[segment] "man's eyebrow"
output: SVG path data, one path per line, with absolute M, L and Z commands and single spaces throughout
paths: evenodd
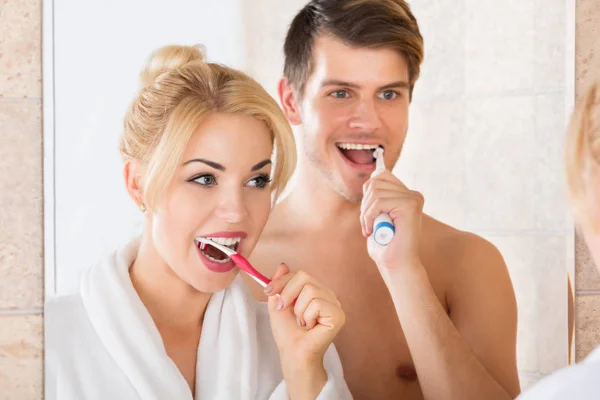
M 360 89 L 362 87 L 355 83 L 334 79 L 330 79 L 324 81 L 321 85 L 322 87 L 331 86 L 336 86 L 347 87 L 356 89 Z M 405 81 L 396 81 L 382 86 L 378 88 L 379 91 L 384 90 L 395 88 L 406 89 L 410 89 L 410 84 Z

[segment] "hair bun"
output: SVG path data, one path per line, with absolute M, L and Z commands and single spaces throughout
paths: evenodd
M 173 45 L 169 45 L 160 48 L 150 55 L 143 70 L 141 71 L 140 76 L 141 83 L 143 87 L 149 86 L 153 84 L 157 77 L 166 72 L 177 69 L 192 61 L 204 61 L 205 55 L 205 48 L 201 45 L 189 46 Z

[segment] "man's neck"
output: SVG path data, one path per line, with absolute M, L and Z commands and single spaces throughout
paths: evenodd
M 290 193 L 281 204 L 286 210 L 286 214 L 297 223 L 311 230 L 320 230 L 331 228 L 332 224 L 341 231 L 351 232 L 356 231 L 360 233 L 360 203 L 352 202 L 334 190 L 324 176 L 313 168 L 304 165 L 298 169 L 294 186 Z

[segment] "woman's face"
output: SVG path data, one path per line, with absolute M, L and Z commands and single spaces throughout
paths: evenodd
M 271 193 L 270 186 L 272 143 L 269 130 L 264 123 L 248 116 L 225 114 L 215 114 L 206 118 L 193 134 L 170 184 L 149 218 L 148 226 L 156 252 L 177 276 L 199 291 L 209 293 L 219 291 L 230 285 L 238 271 L 234 264 L 220 252 L 209 246 L 201 252 L 196 245 L 196 238 L 200 236 L 211 238 L 228 245 L 244 256 L 248 256 L 254 248 L 267 221 L 271 207 Z

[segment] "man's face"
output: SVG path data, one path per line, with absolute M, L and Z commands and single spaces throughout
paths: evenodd
M 383 146 L 386 163 L 389 170 L 394 166 L 400 154 L 408 128 L 409 90 L 409 72 L 405 58 L 393 49 L 352 48 L 337 39 L 325 35 L 316 39 L 313 49 L 313 71 L 306 84 L 299 107 L 303 146 L 306 162 L 314 168 L 336 192 L 353 202 L 359 202 L 362 198 L 362 186 L 376 167 L 371 152 L 378 146 Z

